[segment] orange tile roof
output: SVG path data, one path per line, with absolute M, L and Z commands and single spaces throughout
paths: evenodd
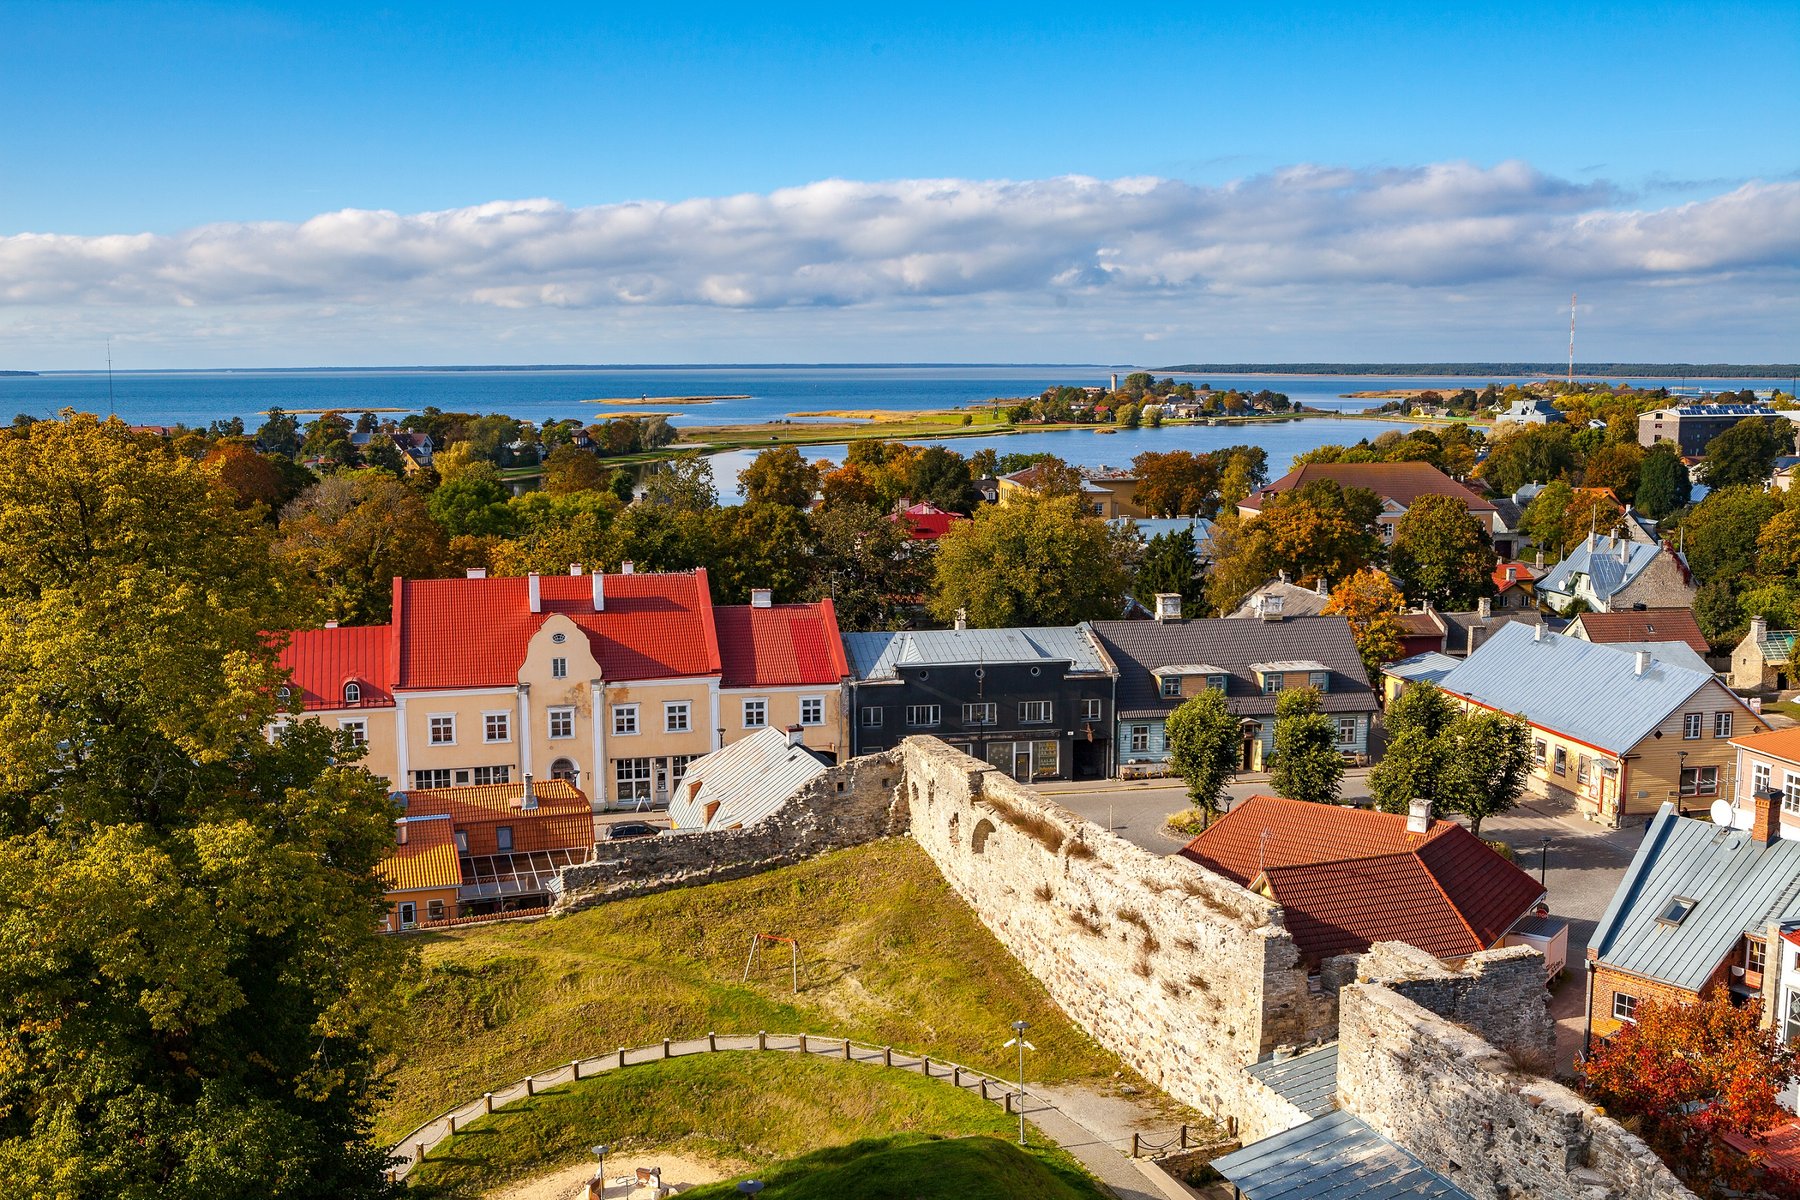
M 1791 726 L 1786 728 L 1741 736 L 1731 739 L 1731 744 L 1800 764 L 1800 726 Z
M 398 844 L 381 865 L 380 872 L 387 882 L 387 891 L 457 888 L 461 882 L 460 866 L 454 840 L 453 822 L 448 819 L 409 819 L 402 823 L 407 839 L 404 844 Z
M 1680 607 L 1584 613 L 1577 619 L 1589 641 L 1599 644 L 1623 642 L 1683 642 L 1701 656 L 1711 653 L 1711 649 L 1691 609 Z
M 1248 887 L 1265 881 L 1285 910 L 1287 926 L 1307 961 L 1364 950 L 1376 941 L 1401 941 L 1443 958 L 1460 958 L 1492 946 L 1542 897 L 1543 887 L 1453 821 L 1434 820 L 1423 835 L 1407 832 L 1406 817 L 1256 795 L 1238 805 L 1180 852 L 1184 857 Z
M 834 685 L 850 674 L 831 599 L 818 602 L 775 605 L 765 608 L 750 606 L 720 606 L 714 610 L 721 655 L 721 684 L 727 688 L 796 685 Z
M 1538 569 L 1532 564 L 1517 560 L 1498 562 L 1493 570 L 1492 579 L 1497 589 L 1502 590 L 1525 583 L 1535 583 L 1538 577 Z M 1514 578 L 1510 580 L 1506 577 L 1508 568 L 1514 569 Z
M 538 806 L 534 811 L 521 809 L 523 782 L 433 789 L 416 789 L 401 793 L 408 816 L 449 815 L 458 819 L 482 820 L 535 813 L 546 816 L 574 813 L 592 814 L 590 801 L 581 791 L 565 780 L 549 779 L 532 782 Z

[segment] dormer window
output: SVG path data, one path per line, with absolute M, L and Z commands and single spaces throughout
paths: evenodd
M 1679 926 L 1696 906 L 1697 902 L 1694 898 L 1676 896 L 1671 898 L 1657 918 L 1659 923 L 1672 926 Z
M 362 691 L 359 683 L 350 680 L 343 685 L 343 701 L 346 706 L 360 705 L 362 698 Z
M 1207 687 L 1225 694 L 1228 690 L 1228 676 L 1223 674 L 1212 674 L 1207 676 Z
M 1160 681 L 1160 695 L 1165 698 L 1179 698 L 1182 694 L 1182 677 L 1174 675 L 1162 677 Z

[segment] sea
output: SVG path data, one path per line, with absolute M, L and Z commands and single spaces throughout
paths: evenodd
M 468 369 L 437 368 L 70 372 L 0 377 L 0 421 L 14 412 L 49 418 L 65 408 L 117 416 L 133 424 L 205 426 L 214 421 L 240 417 L 252 431 L 268 411 L 395 409 L 396 416 L 433 406 L 446 411 L 497 412 L 538 422 L 570 418 L 593 422 L 621 412 L 662 412 L 677 426 L 829 421 L 843 418 L 794 416 L 803 413 L 932 410 L 1031 396 L 1056 385 L 1105 386 L 1110 376 L 1147 368 L 1090 364 L 1057 365 L 691 366 L 594 368 Z M 1081 467 L 1122 466 L 1143 450 L 1202 450 L 1248 442 L 1267 449 L 1271 476 L 1283 474 L 1294 457 L 1321 444 L 1349 442 L 1406 426 L 1327 418 L 1238 426 L 1184 425 L 1100 433 L 1088 429 L 958 437 L 945 443 L 966 454 L 990 445 L 1001 453 L 1050 451 Z M 1252 392 L 1267 387 L 1313 409 L 1353 413 L 1382 403 L 1347 393 L 1428 388 L 1448 391 L 1525 380 L 1443 376 L 1175 375 L 1177 379 Z M 1636 386 L 1666 386 L 1685 396 L 1729 388 L 1787 386 L 1786 380 L 1669 379 L 1631 379 Z M 722 499 L 734 499 L 736 476 L 755 452 L 735 451 L 715 455 L 714 469 Z M 844 445 L 804 447 L 807 456 L 842 461 Z M 655 403 L 657 397 L 733 397 L 680 406 Z

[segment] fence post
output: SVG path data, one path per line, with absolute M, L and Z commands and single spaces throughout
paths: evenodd
M 1004 1095 L 1004 1110 L 1010 1116 L 1013 1112 L 1014 1091 L 1008 1090 Z
M 988 1090 L 988 1080 L 985 1076 L 980 1079 L 980 1093 L 981 1099 L 985 1101 L 989 1099 Z
M 883 1046 L 883 1056 L 884 1066 L 892 1067 L 893 1063 L 891 1046 Z
M 484 1103 L 484 1112 L 490 1116 L 493 1111 L 493 1092 L 486 1092 L 483 1097 Z
M 852 1057 L 852 1049 L 851 1040 L 846 1036 L 843 1040 L 843 1048 L 842 1046 L 843 1057 L 845 1061 L 850 1061 Z
M 716 1033 L 710 1030 L 707 1036 L 709 1053 L 717 1051 L 716 1037 Z
M 799 1037 L 799 1049 L 802 1054 L 808 1053 L 808 1039 L 807 1034 L 802 1033 L 798 1035 Z
M 762 1051 L 767 1049 L 766 1039 L 767 1037 L 766 1031 L 759 1030 L 757 1036 L 757 1050 Z
M 1184 1123 L 1180 1127 L 1180 1147 L 1183 1151 L 1187 1148 L 1189 1132 L 1189 1128 L 1188 1124 Z
M 457 1132 L 457 1119 L 456 1114 L 452 1113 L 449 1117 L 449 1132 L 453 1137 Z
M 671 1043 L 671 1039 L 665 1037 L 662 1041 L 662 1057 L 665 1059 L 672 1057 Z
M 626 1048 L 621 1046 L 617 1048 L 617 1065 L 620 1069 L 626 1066 L 626 1056 L 627 1052 Z
M 527 1093 L 528 1097 L 535 1097 L 535 1076 L 528 1075 L 525 1079 Z
M 927 1078 L 931 1077 L 931 1063 L 928 1055 L 921 1055 L 920 1066 L 922 1074 Z
M 1134 1132 L 1132 1135 L 1131 1157 L 1134 1159 L 1140 1156 L 1140 1134 Z
M 580 1059 L 571 1060 L 572 1078 L 575 1082 L 581 1080 L 580 1069 Z
M 1229 1137 L 1234 1138 L 1238 1137 L 1238 1122 L 1236 1116 L 1231 1116 L 1227 1118 L 1227 1133 Z
M 960 1066 L 954 1066 L 952 1074 L 954 1085 L 959 1088 L 962 1086 L 961 1081 L 961 1070 Z
M 424 1162 L 426 1154 L 427 1146 L 423 1141 L 415 1144 L 415 1164 Z

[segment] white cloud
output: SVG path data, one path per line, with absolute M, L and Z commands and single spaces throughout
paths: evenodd
M 1800 252 L 1800 182 L 1749 183 L 1707 200 L 1658 209 L 1634 210 L 1612 187 L 1553 179 L 1518 161 L 1485 168 L 1457 162 L 1383 171 L 1301 165 L 1211 188 L 1160 179 L 822 181 L 766 194 L 570 208 L 550 200 L 501 201 L 433 213 L 339 210 L 303 221 L 213 224 L 177 233 L 86 236 L 29 233 L 0 237 L 0 348 L 11 347 L 46 314 L 114 313 L 145 339 L 177 334 L 194 313 L 213 314 L 207 337 L 240 337 L 252 361 L 259 327 L 394 328 L 455 328 L 479 339 L 519 338 L 522 320 L 557 327 L 562 313 L 622 322 L 631 313 L 718 327 L 730 314 L 803 312 L 784 321 L 793 344 L 820 331 L 824 312 L 839 312 L 862 332 L 909 328 L 935 313 L 952 345 L 978 309 L 989 321 L 1011 314 L 1071 351 L 1100 354 L 1104 346 L 1066 346 L 1071 332 L 1183 340 L 1169 324 L 1171 303 L 1261 322 L 1365 301 L 1375 293 L 1421 300 L 1430 312 L 1470 293 L 1510 305 L 1528 293 L 1559 294 L 1575 284 L 1651 310 L 1642 297 L 1654 285 L 1757 287 L 1791 308 Z M 1495 315 L 1478 304 L 1458 315 L 1472 334 Z M 1403 351 L 1398 345 L 1370 349 L 1375 358 Z

